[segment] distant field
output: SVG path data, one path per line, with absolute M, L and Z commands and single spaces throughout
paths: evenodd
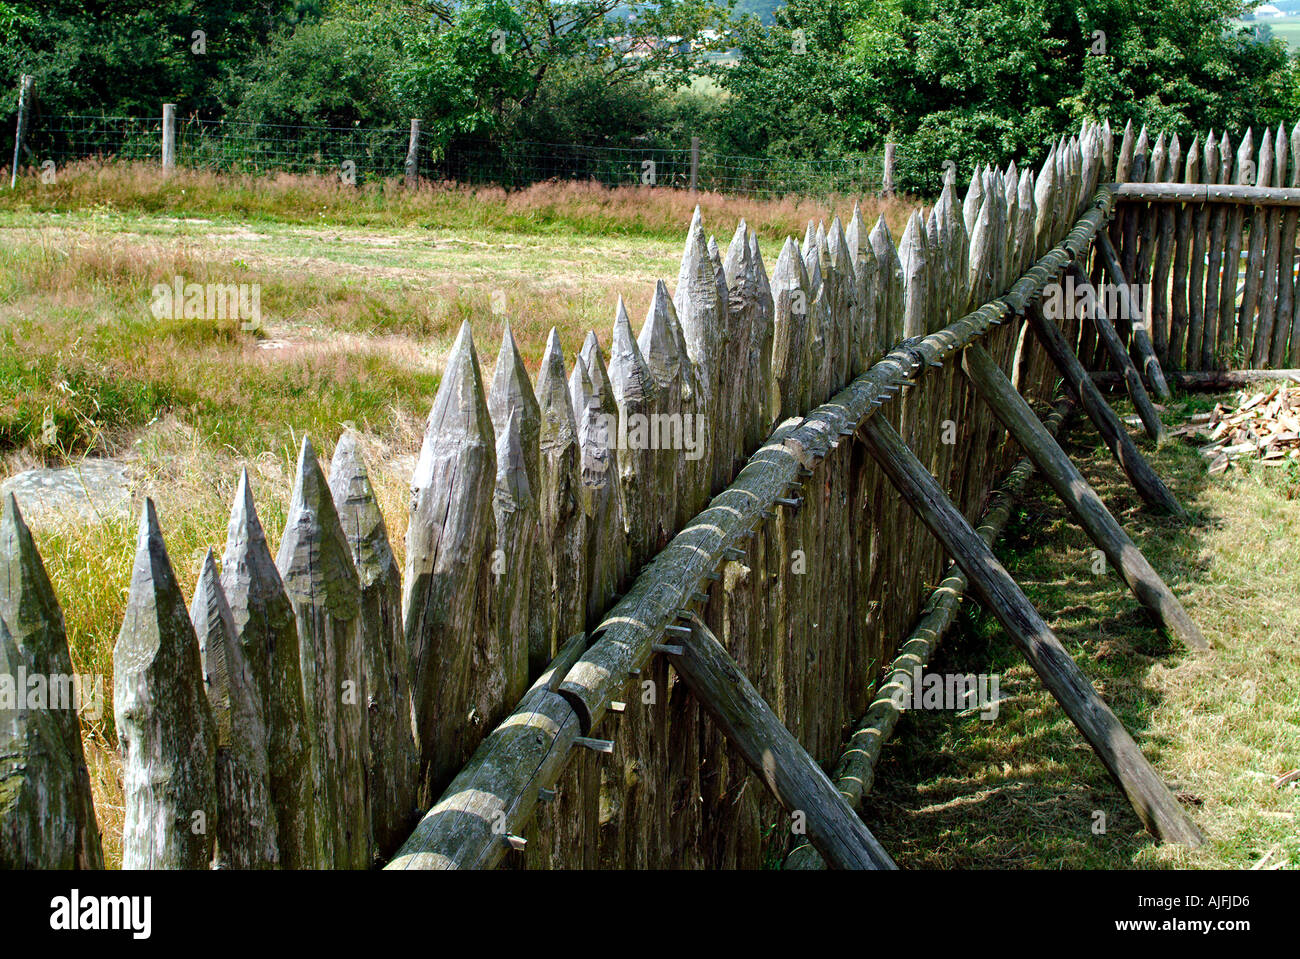
M 1265 19 L 1253 21 L 1239 21 L 1240 25 L 1249 27 L 1266 26 L 1271 29 L 1274 36 L 1285 41 L 1289 50 L 1293 53 L 1300 49 L 1300 15 L 1293 15 L 1284 17 Z

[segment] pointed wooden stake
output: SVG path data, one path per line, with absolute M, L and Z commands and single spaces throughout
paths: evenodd
M 236 638 L 259 692 L 266 730 L 270 785 L 281 869 L 306 869 L 315 866 L 315 821 L 310 749 L 296 618 L 268 545 L 254 505 L 248 474 L 244 470 L 235 496 L 222 563 L 221 585 L 229 605 Z
M 205 691 L 216 722 L 216 793 L 217 807 L 215 867 L 241 869 L 275 868 L 280 863 L 274 814 L 272 810 L 266 733 L 260 695 L 249 662 L 236 638 L 233 618 L 219 581 L 212 550 L 207 551 L 190 609 L 198 641 Z
M 367 698 L 359 632 L 360 586 L 349 546 L 312 444 L 305 437 L 301 447 L 293 496 L 276 562 L 296 616 L 312 765 L 318 868 L 361 869 L 371 866 L 371 833 L 366 778 L 368 746 Z
M 432 800 L 469 755 L 478 737 L 468 726 L 471 648 L 487 629 L 487 593 L 491 589 L 490 560 L 494 530 L 492 496 L 496 478 L 495 441 L 469 325 L 465 323 L 452 349 L 429 417 L 414 475 L 403 581 L 403 617 L 412 673 L 412 692 L 421 744 L 421 803 Z
M 419 814 L 417 794 L 419 754 L 410 685 L 409 655 L 402 628 L 401 603 L 401 578 L 355 433 L 342 435 L 332 457 L 329 485 L 359 578 L 361 590 L 360 639 L 367 700 L 369 747 L 367 786 L 376 858 L 384 859 L 407 837 Z M 490 667 L 485 663 L 479 674 L 484 690 L 497 685 L 488 682 Z
M 122 758 L 124 820 L 122 844 L 123 869 L 206 869 L 210 865 L 217 826 L 215 771 L 216 729 L 204 690 L 198 643 L 164 545 L 152 500 L 146 500 L 141 516 L 133 572 L 123 625 L 114 650 L 114 711 Z
M 0 617 L 6 623 L 18 651 L 23 655 L 28 673 L 73 678 L 73 669 L 67 642 L 63 614 L 31 535 L 12 492 L 5 498 L 0 515 Z M 57 706 L 52 703 L 49 709 L 62 737 L 64 751 L 76 776 L 67 789 L 74 811 L 70 867 L 84 869 L 103 869 L 103 854 L 81 736 L 81 728 L 75 702 Z M 51 824 L 45 840 L 52 840 L 60 832 Z

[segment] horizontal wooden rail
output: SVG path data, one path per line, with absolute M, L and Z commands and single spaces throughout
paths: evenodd
M 1300 383 L 1300 369 L 1260 369 L 1252 370 L 1172 372 L 1168 375 L 1182 390 L 1225 391 L 1254 383 L 1287 380 Z M 1100 387 L 1113 388 L 1123 383 L 1121 374 L 1111 371 L 1098 371 L 1091 374 L 1091 380 Z
M 1265 206 L 1300 207 L 1300 188 L 1262 187 L 1243 185 L 1156 183 L 1127 182 L 1115 185 L 1114 192 L 1117 201 L 1136 200 L 1151 202 L 1218 203 Z

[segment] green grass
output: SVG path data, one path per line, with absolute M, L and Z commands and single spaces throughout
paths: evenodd
M 1300 713 L 1295 685 L 1300 671 L 1300 616 L 1295 569 L 1300 531 L 1300 470 L 1254 465 L 1211 479 L 1193 448 L 1174 442 L 1153 453 L 1152 462 L 1193 516 L 1184 527 L 1144 511 L 1087 420 L 1077 421 L 1066 449 L 1216 647 L 1208 657 L 1191 656 L 1157 631 L 1118 578 L 1092 574 L 1093 546 L 1044 483 L 1037 482 L 997 551 L 1001 559 L 1208 837 L 1206 847 L 1192 852 L 1153 843 L 1096 757 L 988 612 L 973 604 L 931 668 L 938 672 L 1000 673 L 1004 702 L 996 722 L 926 711 L 909 712 L 885 754 L 863 816 L 903 868 L 1073 868 L 1250 867 L 1274 849 L 1270 862 L 1300 863 L 1300 787 L 1273 788 L 1272 780 L 1300 766 Z M 1176 400 L 1168 417 L 1208 405 L 1209 397 Z M 1097 811 L 1105 814 L 1105 834 L 1094 833 Z

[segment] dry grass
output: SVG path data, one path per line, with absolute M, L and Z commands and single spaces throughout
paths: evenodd
M 553 181 L 510 192 L 500 187 L 428 183 L 408 191 L 398 179 L 351 188 L 334 177 L 288 174 L 269 176 L 235 175 L 185 170 L 165 178 L 153 164 L 84 161 L 60 169 L 55 184 L 43 184 L 35 173 L 21 178 L 17 191 L 0 193 L 0 209 L 46 212 L 93 209 L 146 214 L 160 213 L 374 227 L 413 226 L 453 229 L 499 229 L 513 232 L 681 237 L 697 202 L 707 222 L 733 224 L 743 217 L 761 236 L 801 235 L 808 220 L 848 214 L 856 198 L 870 223 L 883 213 L 897 236 L 914 204 L 906 198 L 852 197 L 753 199 L 652 187 L 605 187 L 591 182 Z

